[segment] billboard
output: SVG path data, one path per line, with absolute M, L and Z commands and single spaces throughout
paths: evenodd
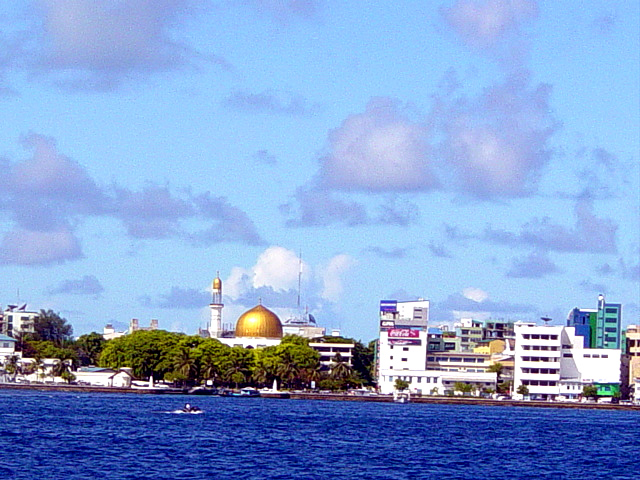
M 380 323 L 380 328 L 387 329 L 391 329 L 395 328 L 395 321 L 393 320 L 381 320 Z
M 406 328 L 393 328 L 388 331 L 388 338 L 419 338 L 419 330 L 417 330 Z
M 396 313 L 397 311 L 397 301 L 393 300 L 384 300 L 380 301 L 380 312 L 383 313 Z
M 421 345 L 421 341 L 420 339 L 398 338 L 390 338 L 389 340 L 389 344 L 392 345 L 412 346 L 417 345 Z

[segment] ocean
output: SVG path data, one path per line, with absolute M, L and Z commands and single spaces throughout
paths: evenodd
M 129 479 L 477 479 L 523 480 L 536 479 L 633 479 L 639 477 L 638 450 L 640 446 L 640 415 L 637 411 L 382 403 L 184 396 L 17 391 L 0 389 L 0 480 Z M 199 415 L 171 413 L 188 402 L 205 411 Z

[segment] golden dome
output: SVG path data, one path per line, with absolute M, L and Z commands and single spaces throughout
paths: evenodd
M 282 338 L 283 334 L 282 325 L 277 315 L 260 304 L 241 315 L 237 322 L 235 332 L 235 337 Z
M 221 290 L 222 288 L 222 282 L 220 278 L 218 277 L 217 277 L 213 280 L 212 285 L 213 290 Z

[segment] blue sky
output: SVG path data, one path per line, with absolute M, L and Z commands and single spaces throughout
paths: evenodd
M 30 309 L 54 309 L 70 320 L 77 334 L 100 330 L 107 322 L 123 329 L 133 317 L 144 325 L 156 317 L 162 328 L 193 333 L 207 321 L 211 281 L 219 270 L 225 293 L 224 323 L 230 323 L 260 300 L 284 319 L 296 310 L 298 273 L 302 263 L 301 301 L 323 326 L 366 341 L 377 336 L 377 312 L 380 299 L 432 301 L 431 324 L 450 323 L 461 317 L 535 320 L 548 315 L 561 324 L 572 307 L 595 308 L 599 292 L 624 305 L 624 324 L 638 322 L 640 298 L 639 38 L 640 18 L 638 2 L 537 2 L 533 0 L 465 0 L 429 2 L 340 2 L 328 0 L 254 0 L 236 1 L 160 0 L 112 1 L 5 1 L 0 8 L 0 168 L 4 180 L 0 198 L 0 304 L 27 302 Z

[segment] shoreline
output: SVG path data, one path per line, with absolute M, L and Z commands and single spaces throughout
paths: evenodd
M 470 397 L 428 396 L 412 396 L 410 403 L 497 406 L 549 408 L 596 409 L 636 411 L 640 411 L 640 405 L 629 405 L 597 403 L 561 402 L 510 400 L 498 400 Z M 190 394 L 189 389 L 175 388 L 142 388 L 104 387 L 75 385 L 23 384 L 1 383 L 0 390 L 20 390 L 57 391 L 81 393 L 113 393 L 152 395 L 182 395 L 199 396 L 196 394 Z M 267 398 L 301 400 L 354 401 L 363 402 L 394 403 L 392 395 L 360 395 L 332 393 L 284 392 L 261 392 L 261 398 Z

